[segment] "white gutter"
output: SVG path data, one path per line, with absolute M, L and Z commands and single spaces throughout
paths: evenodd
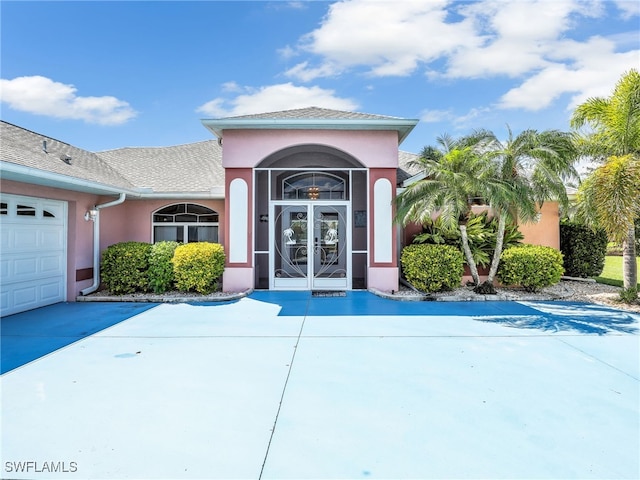
M 90 286 L 80 291 L 81 296 L 87 295 L 96 291 L 100 284 L 100 230 L 99 226 L 100 212 L 101 209 L 117 205 L 123 203 L 126 198 L 126 193 L 120 193 L 119 198 L 113 201 L 101 204 L 95 206 L 96 214 L 93 220 L 94 224 L 93 231 L 93 284 Z
M 118 187 L 66 175 L 26 166 L 15 164 L 10 162 L 0 161 L 0 178 L 20 182 L 50 187 L 103 195 L 110 195 L 119 194 L 124 191 L 130 194 L 135 194 L 135 189 L 123 187 Z

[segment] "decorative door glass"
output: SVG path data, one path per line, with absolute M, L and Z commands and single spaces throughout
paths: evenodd
M 312 288 L 344 287 L 347 275 L 346 264 L 346 206 L 335 206 L 313 205 L 313 229 L 314 249 L 313 282 Z
M 274 265 L 274 275 L 276 279 L 302 278 L 306 280 L 308 276 L 308 235 L 307 206 L 283 206 L 277 205 L 275 209 L 275 237 L 274 248 L 275 252 Z

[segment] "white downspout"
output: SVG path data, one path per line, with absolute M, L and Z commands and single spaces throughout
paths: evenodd
M 100 210 L 101 209 L 117 205 L 123 203 L 126 198 L 126 194 L 121 192 L 119 198 L 113 201 L 94 206 L 96 213 L 94 220 L 93 233 L 93 284 L 90 286 L 80 291 L 81 296 L 87 295 L 96 291 L 100 284 L 100 230 L 99 226 Z

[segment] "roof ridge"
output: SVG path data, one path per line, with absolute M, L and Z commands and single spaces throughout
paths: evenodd
M 167 149 L 179 147 L 188 146 L 207 143 L 217 143 L 217 140 L 213 139 L 208 139 L 206 140 L 201 140 L 193 142 L 188 142 L 175 145 L 159 146 L 129 146 L 103 150 L 92 152 L 98 155 L 112 152 L 116 151 L 129 150 L 154 149 Z
M 336 114 L 343 114 L 345 118 L 361 117 L 360 119 L 368 118 L 369 119 L 403 119 L 400 117 L 352 111 L 313 106 L 306 107 L 250 114 L 233 116 L 221 118 L 221 120 L 261 119 L 282 118 L 297 118 L 301 119 L 308 118 L 325 118 L 318 115 L 324 112 L 334 114 L 332 115 L 327 115 L 326 119 L 335 119 Z M 305 113 L 309 114 L 296 117 L 295 113 Z M 317 115 L 310 115 L 314 113 Z
M 35 131 L 0 119 L 0 123 L 3 123 L 12 127 L 20 129 L 33 135 L 39 136 L 68 146 L 73 148 L 83 150 L 89 153 L 95 153 L 72 144 L 44 134 Z

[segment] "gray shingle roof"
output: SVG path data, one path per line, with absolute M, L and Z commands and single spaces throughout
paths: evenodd
M 419 157 L 419 155 L 412 153 L 400 150 L 399 153 L 399 163 L 397 171 L 397 183 L 400 184 L 404 181 L 413 176 L 421 172 L 419 168 L 410 164 L 414 161 Z
M 220 188 L 224 186 L 224 170 L 222 166 L 222 150 L 215 139 L 196 143 L 165 147 L 151 147 L 127 148 L 98 152 L 97 155 L 120 172 L 129 181 L 138 187 L 151 188 L 156 192 L 209 192 L 215 188 Z
M 90 152 L 0 120 L 0 160 L 17 165 L 46 172 L 126 190 L 151 189 L 155 194 L 168 193 L 210 194 L 213 190 L 222 191 L 224 184 L 224 172 L 221 162 L 221 148 L 215 140 L 176 146 L 148 148 L 126 148 L 100 152 Z M 46 153 L 43 148 L 43 142 L 46 142 Z M 68 164 L 62 159 L 69 158 Z
M 306 107 L 308 108 L 295 109 L 282 111 L 262 113 L 249 115 L 229 117 L 225 118 L 237 120 L 244 119 L 300 119 L 300 120 L 309 119 L 342 120 L 389 120 L 391 119 L 398 120 L 400 117 L 395 117 L 353 112 L 327 109 L 316 107 Z
M 134 187 L 123 175 L 95 154 L 60 141 L 25 129 L 0 120 L 0 160 L 6 162 L 47 172 L 126 189 Z M 43 142 L 46 142 L 46 153 L 43 148 Z M 69 163 L 62 160 L 68 157 L 70 158 Z

